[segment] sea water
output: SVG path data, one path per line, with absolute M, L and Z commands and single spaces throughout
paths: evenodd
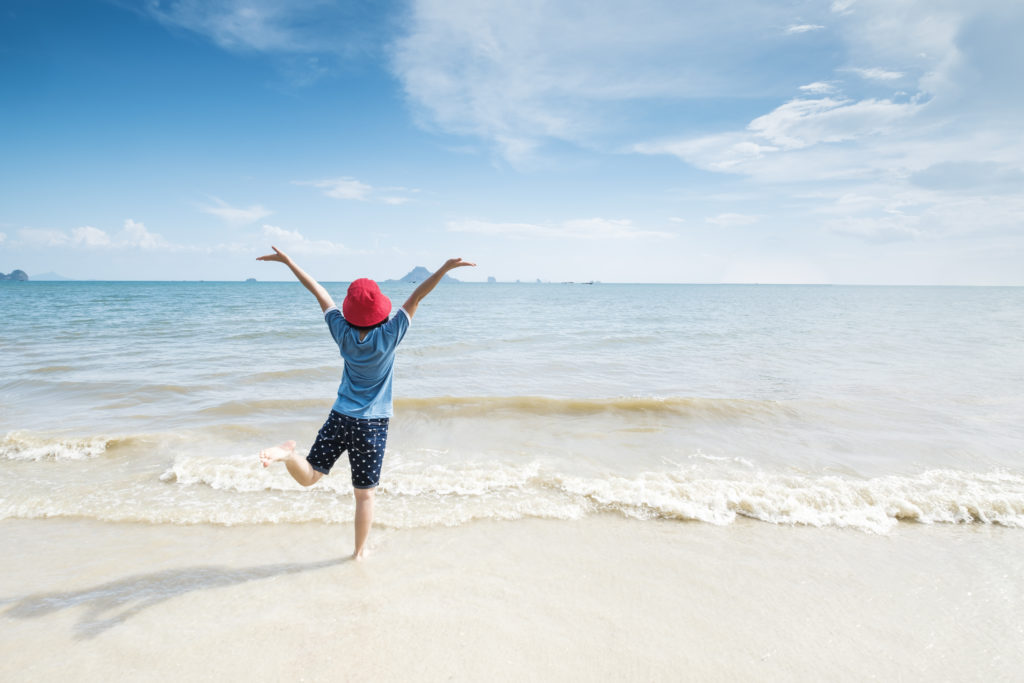
M 637 520 L 695 520 L 723 526 L 745 517 L 773 524 L 844 527 L 885 535 L 900 524 L 1024 525 L 1024 288 L 444 283 L 422 303 L 398 352 L 394 379 L 395 407 L 378 497 L 377 524 L 393 528 L 454 526 L 474 520 L 578 519 L 606 512 Z M 298 283 L 30 282 L 0 285 L 0 519 L 74 518 L 181 525 L 351 521 L 353 508 L 345 458 L 317 486 L 305 491 L 280 467 L 262 469 L 257 450 L 291 438 L 307 449 L 331 407 L 343 365 L 314 299 Z M 397 308 L 414 286 L 385 283 L 382 288 Z M 337 302 L 343 300 L 346 283 L 326 284 Z

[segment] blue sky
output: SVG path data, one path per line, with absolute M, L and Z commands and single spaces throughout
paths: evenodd
M 0 15 L 0 269 L 101 279 L 283 279 L 286 273 L 253 259 L 276 243 L 323 280 L 399 277 L 416 265 L 435 267 L 451 255 L 479 262 L 463 279 L 679 282 L 815 282 L 881 284 L 1024 284 L 1024 93 L 1024 4 L 1000 1 L 837 0 L 830 2 L 527 1 L 501 2 L 445 0 L 349 3 L 322 0 L 96 1 L 57 2 L 7 0 Z

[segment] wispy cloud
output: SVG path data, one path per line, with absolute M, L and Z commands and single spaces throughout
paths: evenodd
M 819 82 L 821 81 L 799 86 L 799 90 L 807 94 L 818 95 L 832 94 L 838 91 L 837 90 L 836 86 L 827 82 Z
M 232 206 L 218 198 L 212 197 L 213 205 L 200 205 L 200 211 L 216 216 L 231 225 L 247 225 L 258 221 L 272 214 L 271 211 L 258 204 L 245 208 L 240 208 Z
M 733 213 L 723 213 L 705 219 L 705 223 L 721 227 L 736 227 L 753 224 L 759 220 L 759 216 L 745 214 Z
M 296 87 L 308 86 L 338 68 L 339 63 L 350 63 L 375 54 L 387 41 L 386 32 L 390 22 L 367 22 L 367 15 L 373 11 L 373 4 L 338 2 L 319 0 L 117 0 L 119 4 L 153 20 L 173 31 L 188 31 L 204 38 L 225 50 L 237 53 L 268 53 L 275 56 L 274 64 L 287 83 Z
M 854 101 L 826 97 L 819 99 L 797 99 L 789 101 L 767 114 L 754 119 L 748 126 L 749 132 L 783 149 L 797 149 L 817 144 L 857 139 L 891 131 L 895 123 L 914 115 L 921 106 L 913 103 L 898 103 L 888 100 L 871 99 Z
M 330 52 L 348 54 L 365 45 L 370 31 L 364 24 L 359 27 L 353 26 L 360 10 L 345 3 L 333 3 L 320 0 L 137 0 L 125 0 L 126 4 L 170 28 L 186 30 L 205 37 L 226 50 L 295 53 Z
M 443 2 L 420 0 L 413 2 L 404 34 L 394 44 L 393 67 L 423 127 L 481 138 L 493 145 L 505 159 L 516 162 L 529 158 L 547 139 L 584 143 L 615 126 L 615 104 L 773 92 L 781 77 L 752 67 L 778 51 L 778 45 L 766 37 L 765 27 L 787 25 L 786 8 L 752 0 L 739 0 L 719 9 L 713 3 L 701 6 L 699 21 L 668 0 L 652 0 L 627 5 L 613 0 L 568 0 L 556 3 L 534 3 L 527 12 L 514 3 Z M 566 33 L 563 26 L 572 24 L 574 31 Z
M 304 3 L 295 2 L 290 10 L 287 4 L 254 0 L 184 0 L 165 2 L 157 0 L 143 4 L 144 11 L 165 25 L 183 28 L 205 36 L 223 48 L 233 50 L 243 49 L 262 50 L 309 51 L 309 47 L 305 45 L 291 24 L 294 9 L 301 9 Z
M 798 34 L 821 30 L 826 27 L 822 25 L 812 24 L 800 24 L 796 25 L 791 25 L 786 29 L 786 33 L 791 34 Z
M 855 73 L 863 78 L 871 80 L 886 81 L 898 80 L 905 76 L 903 72 L 892 71 L 880 68 L 865 68 L 851 67 L 844 70 Z
M 570 220 L 555 224 L 546 224 L 494 222 L 475 220 L 449 221 L 446 226 L 449 231 L 521 238 L 561 238 L 595 240 L 604 240 L 650 238 L 664 239 L 674 237 L 671 233 L 639 229 L 629 219 L 615 219 L 591 218 Z
M 821 217 L 820 226 L 824 231 L 855 238 L 871 243 L 884 243 L 905 240 L 939 240 L 979 233 L 997 235 L 1020 236 L 1020 226 L 1024 221 L 1024 193 L 989 194 L 974 188 L 962 193 L 954 194 L 895 183 L 874 183 L 846 189 L 840 194 L 822 193 L 814 212 Z
M 785 153 L 833 143 L 857 141 L 893 133 L 902 122 L 913 117 L 924 105 L 873 99 L 855 101 L 830 97 L 808 99 L 794 99 L 751 121 L 745 130 L 676 140 L 656 141 L 634 145 L 633 150 L 645 154 L 672 154 L 697 167 L 713 171 L 763 176 L 778 171 Z M 786 175 L 775 175 L 775 181 L 792 180 L 801 173 L 801 168 L 787 168 Z M 859 175 L 863 172 L 858 165 L 847 165 L 847 174 Z M 804 174 L 814 178 L 820 169 L 807 164 Z M 843 171 L 832 167 L 833 176 Z
M 367 200 L 373 188 L 369 185 L 349 177 L 338 178 L 314 181 L 293 181 L 293 184 L 311 186 L 323 190 L 324 194 L 330 197 L 341 199 L 360 200 Z
M 96 249 L 122 249 L 161 250 L 181 250 L 185 248 L 170 243 L 160 235 L 149 231 L 144 224 L 129 218 L 125 220 L 123 228 L 114 234 L 89 225 L 74 228 L 69 231 L 25 228 L 18 232 L 20 245 L 32 246 Z
M 88 225 L 66 230 L 27 228 L 19 230 L 16 246 L 112 251 L 134 250 L 201 253 L 208 254 L 226 253 L 242 255 L 265 250 L 268 242 L 294 254 L 328 255 L 365 253 L 360 250 L 350 248 L 344 244 L 327 239 L 310 239 L 297 230 L 290 230 L 274 225 L 264 224 L 258 234 L 248 234 L 233 242 L 210 244 L 178 244 L 170 242 L 161 235 L 148 230 L 144 224 L 129 218 L 118 231 L 107 231 Z
M 341 243 L 320 239 L 308 239 L 296 230 L 288 230 L 274 225 L 263 225 L 262 232 L 264 238 L 284 250 L 298 254 L 315 254 L 319 255 L 338 254 L 350 254 L 358 252 Z
M 938 244 L 942 240 L 970 235 L 1018 235 L 1024 216 L 1024 163 L 1024 142 L 1009 121 L 1022 101 L 1004 86 L 1022 75 L 1019 59 L 1012 68 L 1003 57 L 993 61 L 992 55 L 1014 54 L 1012 32 L 970 31 L 972 24 L 997 21 L 991 16 L 981 19 L 992 7 L 941 6 L 913 0 L 903 5 L 898 17 L 887 11 L 884 3 L 862 0 L 837 4 L 834 34 L 841 37 L 852 64 L 900 65 L 893 68 L 842 65 L 799 88 L 800 94 L 739 126 L 702 135 L 687 135 L 641 143 L 631 149 L 641 153 L 672 154 L 702 170 L 746 176 L 755 186 L 772 187 L 787 201 L 787 223 L 794 219 L 813 229 L 873 245 L 909 241 Z M 1017 11 L 1013 20 L 1001 13 L 999 22 L 1022 24 L 1024 13 Z M 842 91 L 864 93 L 866 87 L 875 97 L 852 97 Z M 757 209 L 771 223 L 773 209 Z
M 351 177 L 341 177 L 312 181 L 292 181 L 294 185 L 310 186 L 322 190 L 325 195 L 332 198 L 363 201 L 379 201 L 386 204 L 397 205 L 408 203 L 413 200 L 407 193 L 416 193 L 420 190 L 401 187 L 391 187 L 377 188 Z
M 857 0 L 834 0 L 830 7 L 831 11 L 838 14 L 844 14 L 850 12 L 850 8 L 855 4 Z

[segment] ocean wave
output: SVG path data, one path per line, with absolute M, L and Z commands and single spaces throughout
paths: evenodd
M 225 402 L 200 411 L 201 413 L 210 415 L 232 417 L 246 416 L 259 413 L 294 411 L 307 411 L 315 409 L 318 413 L 325 412 L 330 408 L 331 399 L 315 398 L 313 399 L 273 399 L 237 400 Z
M 336 365 L 326 365 L 271 371 L 263 371 L 241 376 L 236 381 L 247 384 L 258 384 L 266 382 L 274 382 L 282 380 L 295 381 L 305 379 L 312 379 L 341 378 L 341 364 Z
M 496 416 L 584 416 L 608 414 L 632 415 L 645 414 L 660 416 L 718 418 L 725 419 L 734 418 L 775 416 L 794 417 L 799 413 L 794 405 L 781 401 L 724 398 L 646 397 L 584 398 L 555 398 L 536 396 L 489 396 L 460 397 L 403 398 L 395 400 L 396 415 L 407 413 L 441 414 L 459 417 Z
M 1024 474 L 1014 471 L 971 471 L 932 468 L 916 473 L 865 478 L 851 471 L 771 471 L 749 459 L 696 452 L 684 457 L 663 457 L 657 471 L 585 475 L 542 458 L 523 459 L 451 460 L 451 455 L 419 449 L 389 452 L 380 488 L 380 522 L 395 527 L 452 525 L 478 519 L 510 520 L 528 517 L 575 519 L 594 514 L 613 513 L 640 520 L 650 519 L 696 521 L 726 526 L 743 517 L 773 524 L 849 528 L 885 534 L 902 522 L 995 525 L 1024 528 Z M 99 457 L 125 445 L 144 444 L 147 450 L 180 453 L 159 470 L 136 470 L 132 480 L 117 478 L 104 485 L 102 496 L 89 487 L 66 490 L 62 495 L 5 485 L 0 500 L 0 518 L 21 517 L 80 516 L 104 520 L 182 524 L 201 523 L 342 522 L 351 520 L 351 488 L 344 458 L 335 472 L 307 490 L 294 482 L 281 465 L 263 469 L 254 454 L 226 456 L 197 447 L 184 452 L 170 442 L 180 437 L 197 444 L 195 435 L 145 434 L 130 436 L 59 437 L 25 432 L 10 432 L 0 440 L 0 461 L 80 461 Z M 260 436 L 256 426 L 220 426 L 209 433 L 226 443 Z
M 27 370 L 28 373 L 33 374 L 41 374 L 62 373 L 71 372 L 77 369 L 75 366 L 65 365 L 52 365 L 50 366 L 45 366 Z
M 75 394 L 90 397 L 90 400 L 103 399 L 134 399 L 153 401 L 167 397 L 188 395 L 209 390 L 210 385 L 136 382 L 125 380 L 108 379 L 83 381 L 62 379 L 66 372 L 53 370 L 64 366 L 53 366 L 29 372 L 43 375 L 41 377 L 14 379 L 9 387 L 15 387 L 25 394 L 32 392 L 47 398 L 57 394 L 66 395 Z M 53 378 L 45 377 L 52 373 Z
M 635 479 L 613 477 L 606 479 L 560 478 L 559 485 L 568 495 L 584 498 L 600 510 L 614 510 L 638 519 L 659 518 L 701 521 L 727 525 L 740 516 L 776 524 L 843 527 L 884 534 L 902 521 L 924 523 L 982 523 L 1024 528 L 1024 477 L 1006 473 L 977 473 L 948 470 L 930 470 L 915 476 L 889 476 L 863 480 L 834 476 L 805 476 L 759 473 L 744 479 L 692 479 L 678 474 L 647 474 Z
M 951 470 L 929 470 L 913 476 L 889 476 L 866 479 L 834 475 L 784 474 L 736 469 L 733 477 L 704 477 L 699 463 L 665 472 L 649 472 L 634 476 L 581 477 L 558 472 L 537 461 L 521 464 L 483 462 L 442 464 L 406 462 L 386 471 L 378 492 L 389 501 L 381 506 L 395 505 L 408 512 L 396 526 L 425 526 L 481 519 L 510 519 L 529 516 L 574 519 L 589 514 L 613 512 L 637 519 L 666 519 L 727 525 L 741 516 L 775 524 L 850 528 L 884 534 L 901 522 L 966 524 L 979 523 L 1024 528 L 1024 476 L 1005 472 L 980 473 Z M 161 477 L 162 482 L 238 493 L 273 492 L 282 494 L 303 489 L 282 471 L 263 471 L 252 457 L 222 459 L 195 456 L 178 459 Z M 316 486 L 321 492 L 345 498 L 351 491 L 345 475 L 323 478 Z
M 73 438 L 52 438 L 21 432 L 8 432 L 0 442 L 0 459 L 23 461 L 53 461 L 84 460 L 94 458 L 104 454 L 116 444 L 122 444 L 128 440 L 123 437 L 114 437 L 96 436 Z

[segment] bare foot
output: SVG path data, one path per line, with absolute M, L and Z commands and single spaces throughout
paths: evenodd
M 294 453 L 296 442 L 292 439 L 279 445 L 260 451 L 259 458 L 264 468 L 268 467 L 271 463 L 286 460 Z
M 363 549 L 358 552 L 359 553 L 353 552 L 352 559 L 356 561 L 360 561 L 368 557 L 370 553 L 368 549 L 364 547 Z

